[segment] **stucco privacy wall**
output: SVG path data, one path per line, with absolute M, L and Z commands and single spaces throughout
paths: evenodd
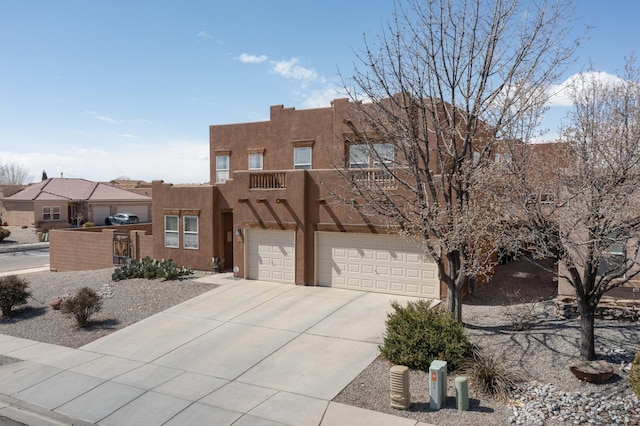
M 138 259 L 147 256 L 153 257 L 153 238 L 151 234 L 151 224 L 137 225 L 134 230 L 128 227 L 90 228 L 67 229 L 53 230 L 49 231 L 50 251 L 50 269 L 60 272 L 100 269 L 113 267 L 113 233 L 118 232 L 128 232 L 131 242 L 131 257 Z
M 620 287 L 607 291 L 604 296 L 617 299 L 640 301 L 640 277 L 636 277 L 635 279 L 630 280 Z M 568 272 L 561 262 L 559 262 L 558 269 L 558 296 L 562 298 L 574 298 L 576 295 L 575 289 L 571 285 L 565 277 L 567 276 Z

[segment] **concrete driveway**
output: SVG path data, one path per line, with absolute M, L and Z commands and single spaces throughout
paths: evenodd
M 50 410 L 51 415 L 105 425 L 193 425 L 197 424 L 228 425 L 330 425 L 353 424 L 416 425 L 415 421 L 329 402 L 377 356 L 391 300 L 405 304 L 409 297 L 318 287 L 305 287 L 257 281 L 235 280 L 228 276 L 217 275 L 204 278 L 222 286 L 77 349 L 73 349 L 0 335 L 0 354 L 18 358 L 25 361 L 0 367 L 0 395 L 4 395 L 5 405 L 0 400 L 0 415 L 7 415 L 13 400 Z

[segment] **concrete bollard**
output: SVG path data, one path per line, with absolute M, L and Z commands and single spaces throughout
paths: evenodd
M 466 377 L 456 377 L 455 381 L 455 385 L 456 399 L 457 409 L 461 411 L 466 411 L 469 409 L 468 386 L 468 381 Z

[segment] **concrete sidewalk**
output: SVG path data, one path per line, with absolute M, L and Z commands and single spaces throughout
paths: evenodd
M 350 425 L 418 425 L 416 421 L 335 403 L 330 401 L 377 356 L 387 312 L 393 299 L 405 303 L 412 298 L 320 287 L 307 287 L 257 281 L 235 280 L 227 275 L 220 274 L 202 278 L 222 286 L 79 348 L 73 349 L 0 335 L 0 354 L 24 360 L 0 367 L 0 415 L 19 421 L 15 413 L 50 416 L 51 424 L 154 425 Z

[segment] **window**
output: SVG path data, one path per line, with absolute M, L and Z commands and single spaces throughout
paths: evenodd
M 263 154 L 261 153 L 251 153 L 253 154 L 249 154 L 249 170 L 262 170 L 263 168 Z
M 56 220 L 60 220 L 61 219 L 60 206 L 47 206 L 43 207 L 43 220 L 48 221 Z
M 184 236 L 183 234 L 184 248 L 187 249 L 198 249 L 199 245 L 198 230 L 198 216 L 183 216 L 184 224 Z
M 498 163 L 503 163 L 504 165 L 508 165 L 512 160 L 512 154 L 508 153 L 504 154 L 495 154 L 495 162 Z
M 229 155 L 216 155 L 216 183 L 223 183 L 229 179 Z
M 474 151 L 473 154 L 473 164 L 474 166 L 479 164 L 480 160 L 480 153 L 476 151 Z
M 394 158 L 394 146 L 389 143 L 382 143 L 374 145 L 374 150 L 376 154 L 373 159 L 373 166 L 378 168 L 381 164 L 392 165 Z
M 608 236 L 610 244 L 602 253 L 600 256 L 597 275 L 602 276 L 610 274 L 617 274 L 622 272 L 625 268 L 626 254 L 626 237 L 617 236 L 621 234 L 612 232 Z
M 308 170 L 312 168 L 312 148 L 308 146 L 306 147 L 294 147 L 294 169 L 304 169 Z
M 354 144 L 349 146 L 349 168 L 365 168 L 380 167 L 382 164 L 391 165 L 394 159 L 394 146 L 390 143 L 373 144 L 373 152 L 369 146 L 370 145 L 360 144 Z
M 369 156 L 368 149 L 366 145 L 350 145 L 349 150 L 349 168 L 369 168 Z
M 174 248 L 179 248 L 179 217 L 172 215 L 165 215 L 165 247 Z

